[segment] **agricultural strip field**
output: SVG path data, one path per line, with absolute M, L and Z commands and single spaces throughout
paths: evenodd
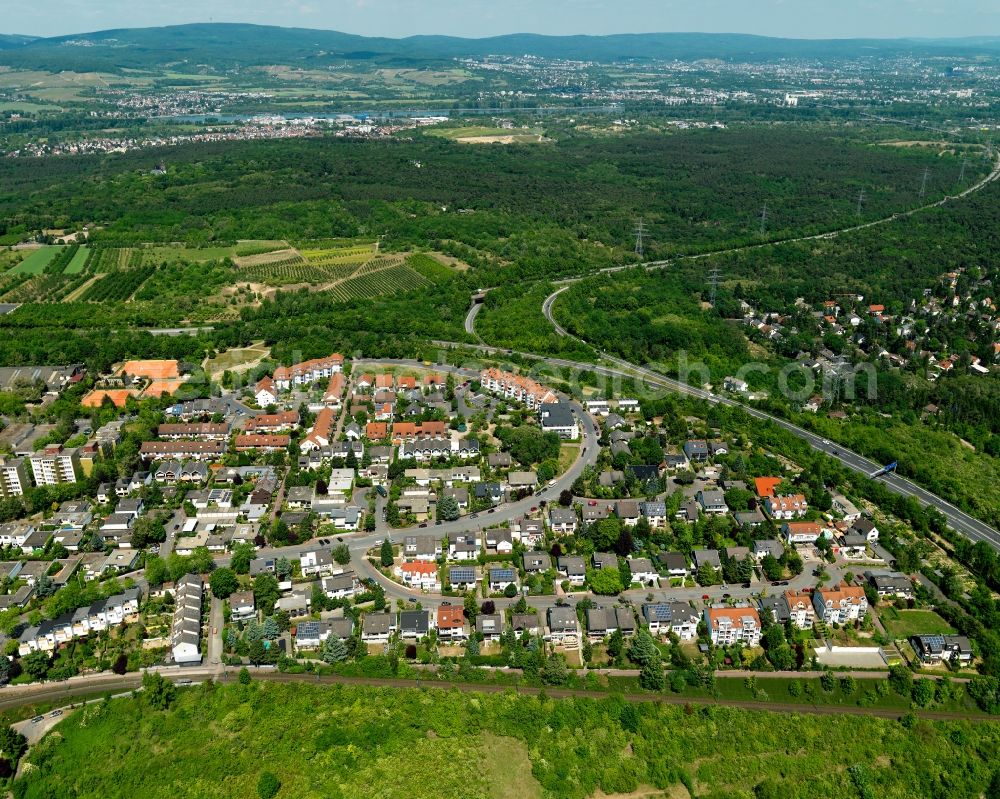
M 89 257 L 90 251 L 86 246 L 81 246 L 64 270 L 64 274 L 78 274 L 82 272 L 87 263 Z
M 12 275 L 27 274 L 32 274 L 37 275 L 43 273 L 45 269 L 62 248 L 58 246 L 43 246 L 30 254 L 16 266 L 7 273 Z
M 93 283 L 79 299 L 86 301 L 93 302 L 108 301 L 124 301 L 129 299 L 135 292 L 156 270 L 152 265 L 108 275 Z
M 351 278 L 329 287 L 328 292 L 337 300 L 345 302 L 361 298 L 371 298 L 416 289 L 431 282 L 409 266 L 400 264 Z

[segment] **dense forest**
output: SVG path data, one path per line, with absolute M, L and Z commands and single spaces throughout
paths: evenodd
M 835 129 L 759 126 L 661 135 L 596 136 L 567 134 L 552 144 L 526 147 L 465 147 L 430 136 L 376 142 L 333 139 L 206 145 L 99 158 L 7 159 L 0 166 L 0 235 L 95 224 L 95 241 L 127 245 L 148 241 L 182 241 L 193 244 L 253 238 L 303 239 L 334 236 L 378 235 L 397 248 L 456 241 L 511 266 L 519 278 L 575 273 L 632 259 L 634 225 L 641 216 L 647 229 L 646 252 L 651 257 L 785 237 L 795 233 L 823 230 L 855 222 L 859 191 L 866 190 L 863 218 L 877 218 L 917 204 L 924 167 L 930 168 L 926 194 L 929 199 L 956 189 L 960 167 L 956 154 L 863 145 Z M 969 163 L 965 173 L 969 180 L 986 165 Z M 167 175 L 152 175 L 149 170 L 165 159 Z M 767 221 L 762 238 L 758 219 L 767 203 Z

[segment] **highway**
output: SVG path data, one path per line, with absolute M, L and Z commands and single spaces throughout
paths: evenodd
M 825 453 L 853 471 L 869 475 L 884 466 L 838 444 L 813 433 L 790 422 L 734 400 L 678 381 L 647 368 L 641 367 L 602 352 L 600 357 L 619 368 L 596 367 L 581 363 L 564 362 L 562 365 L 622 376 L 639 376 L 649 384 L 717 403 L 740 408 L 755 418 L 772 422 L 807 442 L 815 449 Z M 891 490 L 898 494 L 913 497 L 925 505 L 933 506 L 943 514 L 952 528 L 973 541 L 984 541 L 1000 552 L 1000 532 L 897 473 L 891 473 L 879 478 Z M 569 333 L 553 319 L 552 307 L 558 294 L 565 290 L 565 286 L 548 296 L 543 304 L 543 312 L 559 335 L 571 337 L 585 344 L 589 343 Z M 559 359 L 547 358 L 549 362 L 560 365 Z

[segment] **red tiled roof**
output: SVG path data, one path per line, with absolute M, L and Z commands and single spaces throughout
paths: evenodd
M 774 489 L 782 482 L 782 478 L 776 477 L 759 477 L 754 480 L 757 493 L 761 498 L 774 496 Z

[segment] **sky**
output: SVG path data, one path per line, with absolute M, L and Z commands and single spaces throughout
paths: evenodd
M 749 33 L 785 37 L 818 38 L 870 37 L 939 37 L 1000 35 L 1000 0 L 35 0 L 29 3 L 1 0 L 0 32 L 50 36 L 126 27 L 142 27 L 195 22 L 239 22 L 337 30 L 361 35 L 399 37 L 416 34 L 440 34 L 477 37 L 523 32 L 550 34 L 598 34 L 684 31 Z

